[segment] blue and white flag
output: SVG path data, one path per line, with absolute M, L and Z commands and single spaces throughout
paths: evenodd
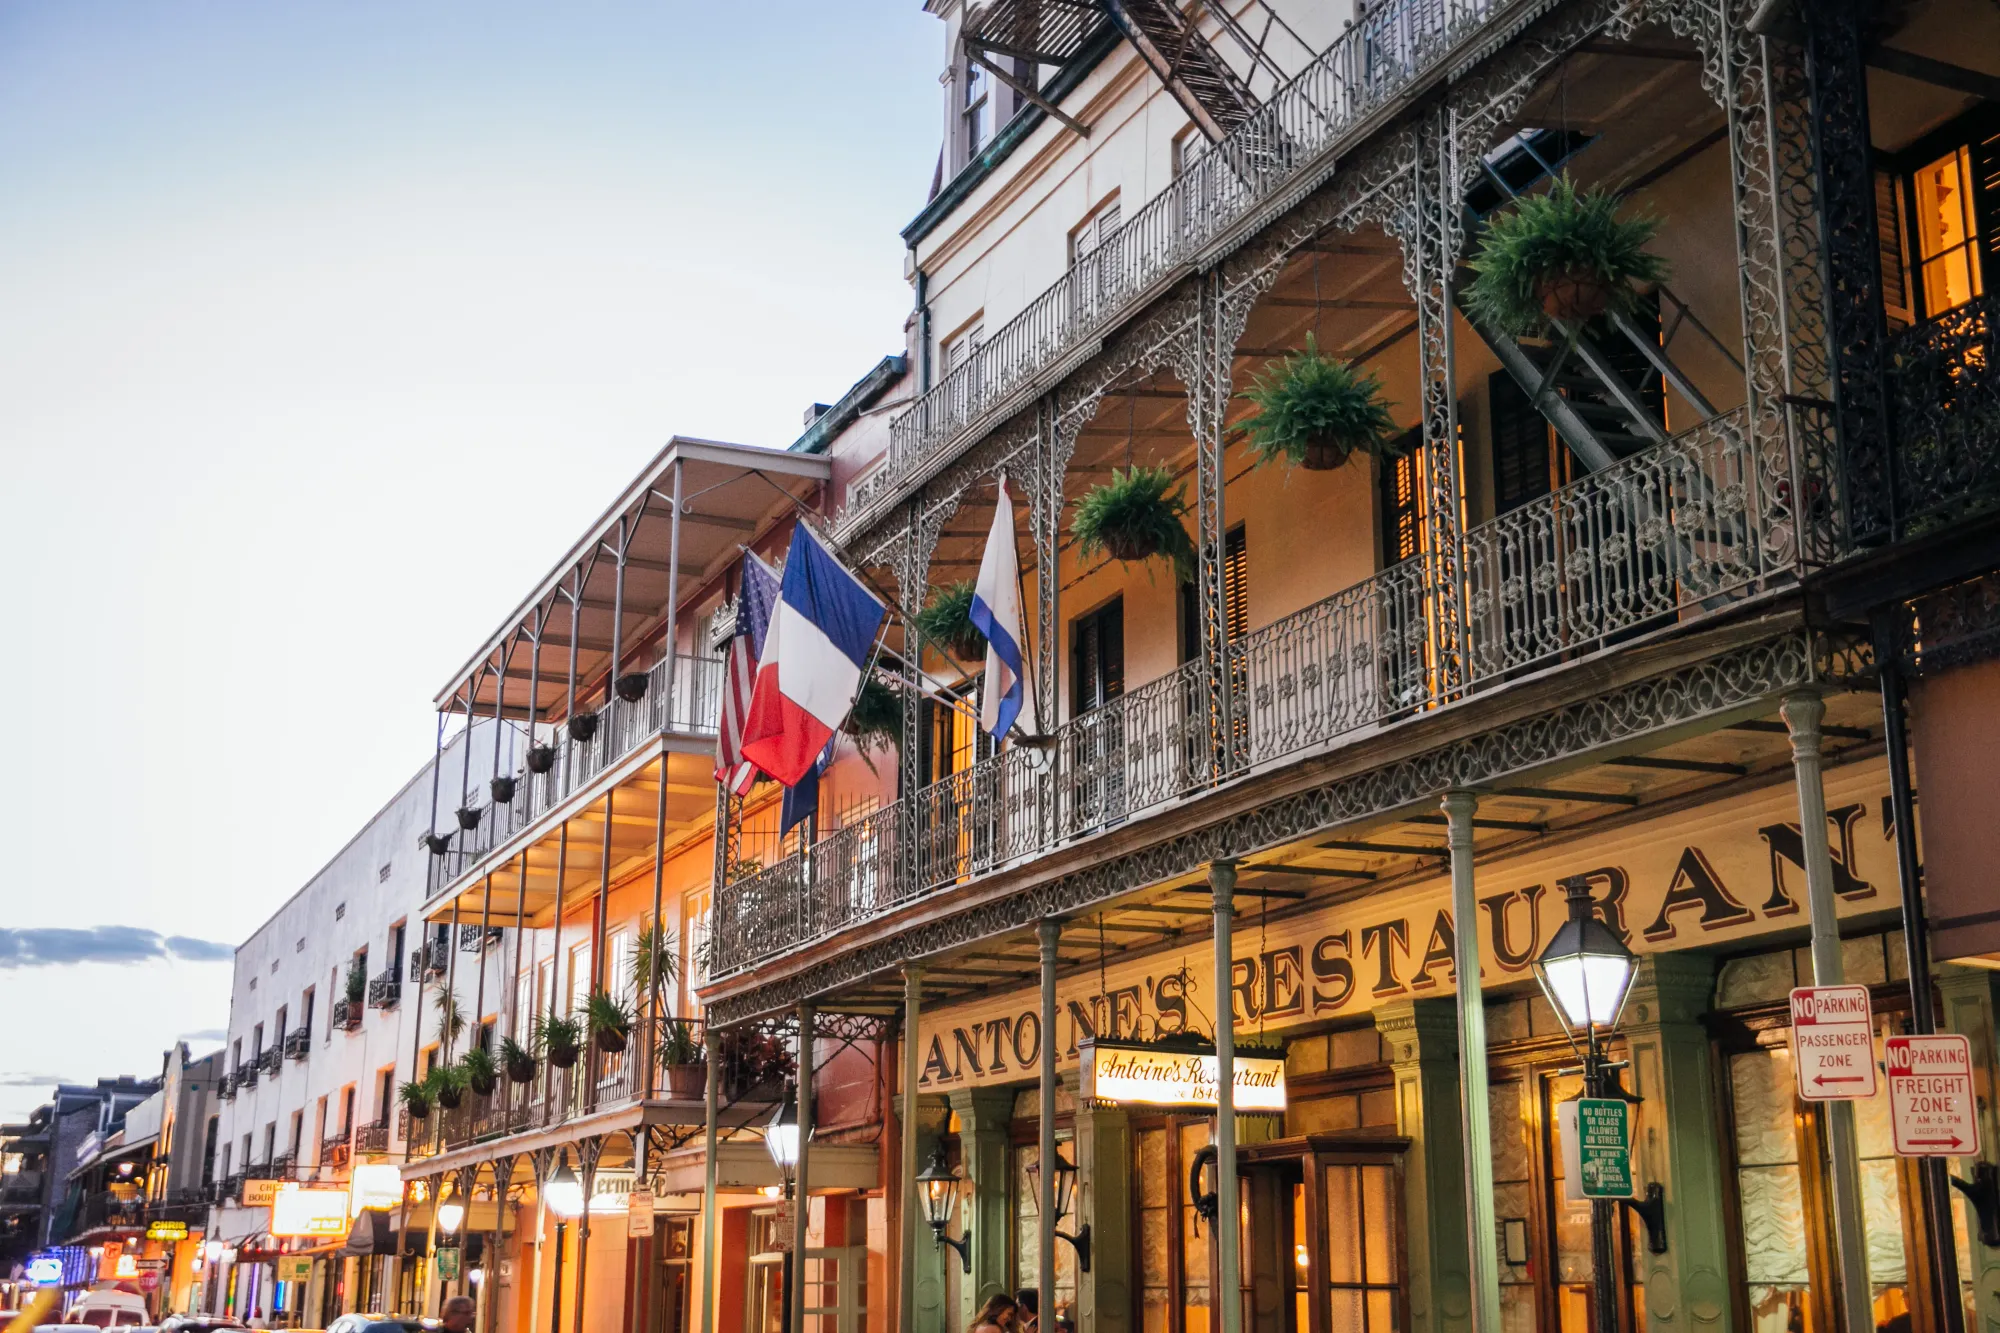
M 977 578 L 969 618 L 987 639 L 984 686 L 979 726 L 996 738 L 1005 735 L 1025 708 L 1024 647 L 1019 570 L 1012 501 L 1003 478 L 999 485 L 993 522 Z

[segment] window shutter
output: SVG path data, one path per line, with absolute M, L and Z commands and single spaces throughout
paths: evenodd
M 1510 373 L 1503 371 L 1490 374 L 1488 399 L 1496 516 L 1507 512 L 1550 493 L 1550 431 L 1546 418 L 1532 404 L 1527 393 Z
M 1240 526 L 1227 533 L 1225 541 L 1223 580 L 1226 635 L 1228 642 L 1235 643 L 1248 632 L 1248 571 L 1246 529 Z
M 1971 137 L 1970 152 L 1973 182 L 1974 216 L 1980 235 L 1979 253 L 1983 279 L 1989 281 L 2000 274 L 2000 115 L 1989 115 L 1984 124 Z
M 1384 567 L 1392 565 L 1417 554 L 1421 543 L 1421 494 L 1422 452 L 1420 428 L 1414 428 L 1397 441 L 1403 456 L 1382 465 L 1379 494 Z
M 1884 310 L 1891 330 L 1907 327 L 1915 321 L 1909 291 L 1909 277 L 1906 263 L 1901 194 L 1898 178 L 1888 172 L 1876 172 L 1875 177 L 1875 194 Z

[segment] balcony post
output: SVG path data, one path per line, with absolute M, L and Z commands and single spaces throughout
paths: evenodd
M 607 762 L 615 750 L 620 700 L 616 687 L 623 663 L 623 599 L 629 543 L 630 518 L 622 515 L 618 523 L 614 559 L 614 581 L 612 642 L 605 684 L 603 715 L 599 730 L 603 752 Z
M 1899 535 L 1898 479 L 1889 443 L 1890 420 L 1885 367 L 1887 333 L 1882 302 L 1881 248 L 1877 231 L 1875 183 L 1871 153 L 1866 54 L 1870 41 L 1865 32 L 1875 6 L 1862 0 L 1821 0 L 1799 8 L 1804 27 L 1811 145 L 1821 225 L 1818 247 L 1825 320 L 1825 345 L 1837 447 L 1849 485 L 1839 488 L 1847 503 L 1881 507 L 1861 520 L 1862 535 L 1893 539 Z
M 1498 1245 L 1492 1156 L 1487 1046 L 1479 950 L 1478 911 L 1474 871 L 1473 818 L 1478 798 L 1468 790 L 1448 792 L 1441 801 L 1447 821 L 1454 923 L 1454 967 L 1457 996 L 1464 1165 L 1473 1333 L 1500 1333 L 1502 1327 L 1498 1275 Z
M 1059 1224 L 1055 1209 L 1056 1161 L 1055 1119 L 1057 1112 L 1057 1011 L 1056 970 L 1059 963 L 1060 920 L 1045 917 L 1038 925 L 1040 968 L 1040 1045 L 1039 1049 L 1037 1215 L 1040 1224 L 1038 1238 L 1038 1310 L 1055 1311 L 1055 1286 L 1056 1230 Z M 1005 1187 L 997 1191 L 1004 1203 Z
M 1220 1310 L 1220 1333 L 1242 1333 L 1242 1303 L 1237 1297 L 1240 1268 L 1238 1251 L 1239 1183 L 1236 1167 L 1236 1120 L 1234 1102 L 1233 896 L 1237 870 L 1235 861 L 1224 859 L 1211 862 L 1208 876 L 1213 900 L 1215 1028 L 1217 1106 L 1214 1139 L 1217 1155 L 1217 1214 L 1213 1232 L 1219 1278 L 1213 1299 Z
M 1463 241 L 1457 138 L 1445 109 L 1419 124 L 1415 185 L 1415 235 L 1416 271 L 1416 304 L 1425 483 L 1424 550 L 1434 624 L 1433 698 L 1449 698 L 1463 688 L 1469 675 L 1463 633 L 1463 536 L 1456 404 L 1454 275 Z
M 458 1010 L 459 1002 L 455 986 L 456 965 L 459 952 L 458 939 L 460 932 L 460 898 L 454 897 L 452 904 L 449 931 L 446 941 L 447 947 L 444 989 L 439 1004 L 441 1018 L 439 1036 L 441 1066 L 451 1064 L 455 1044 L 453 1029 L 462 1018 Z
M 641 948 L 651 948 L 647 964 L 648 992 L 642 1001 L 642 1028 L 646 1045 L 641 1098 L 652 1098 L 656 1093 L 658 1043 L 663 1035 L 661 994 L 664 982 L 662 961 L 666 942 L 663 918 L 664 849 L 669 755 L 663 738 L 659 752 L 659 786 L 656 805 L 651 937 L 650 946 L 642 931 L 640 941 Z
M 1837 986 L 1844 982 L 1844 962 L 1839 932 L 1822 772 L 1821 725 L 1826 705 L 1817 694 L 1800 691 L 1786 696 L 1779 709 L 1790 735 L 1799 807 L 1814 985 Z M 1851 1101 L 1835 1100 L 1823 1104 L 1842 1315 L 1847 1330 L 1866 1330 L 1873 1326 L 1854 1106 Z
M 700 1282 L 700 1329 L 714 1329 L 716 1314 L 715 1285 L 716 1280 L 717 1234 L 719 1228 L 717 1155 L 719 1144 L 719 1068 L 721 1060 L 720 1038 L 715 1028 L 705 1023 L 703 1037 L 705 1062 L 702 1239 Z
M 430 1213 L 426 1237 L 424 1285 L 419 1295 L 420 1308 L 429 1316 L 437 1312 L 433 1297 L 442 1298 L 442 1286 L 436 1272 L 437 1213 L 442 1197 L 443 1175 L 431 1175 L 425 1177 Z
M 460 809 L 469 809 L 473 803 L 470 794 L 470 764 L 472 756 L 472 735 L 476 722 L 475 702 L 478 677 L 489 668 L 490 664 L 482 666 L 480 672 L 467 680 L 463 696 L 463 704 L 466 722 L 461 759 L 461 790 Z M 458 833 L 463 843 L 470 843 L 473 831 L 460 828 Z M 467 847 L 466 852 L 471 852 L 473 848 Z
M 569 830 L 569 821 L 566 817 L 558 828 L 558 859 L 555 888 L 551 962 L 552 993 L 545 1000 L 548 1016 L 567 1015 L 571 982 L 565 975 L 562 953 L 562 938 Z M 553 1118 L 556 1108 L 552 1105 L 555 1099 L 559 1073 L 547 1060 L 544 1052 L 543 1071 L 545 1086 L 544 1116 Z M 560 1078 L 573 1078 L 573 1071 L 560 1071 Z
M 487 944 L 490 930 L 492 888 L 492 875 L 490 869 L 482 878 L 482 908 L 479 931 L 479 960 L 476 978 L 475 1003 L 472 1021 L 474 1028 L 474 1041 L 479 1037 L 483 1022 Z
M 1219 781 L 1235 768 L 1237 761 L 1233 720 L 1233 672 L 1229 669 L 1228 614 L 1224 569 L 1227 526 L 1225 499 L 1226 464 L 1223 429 L 1230 396 L 1232 346 L 1222 327 L 1222 279 L 1220 270 L 1201 277 L 1194 349 L 1177 367 L 1188 396 L 1188 415 L 1196 452 L 1196 600 L 1201 660 L 1209 718 L 1211 782 Z
M 558 791 L 566 792 L 574 785 L 576 740 L 568 732 L 567 721 L 575 716 L 580 624 L 580 604 L 582 593 L 583 576 L 580 568 L 572 570 L 569 580 L 571 586 L 561 592 L 569 603 L 570 617 L 566 690 L 564 711 L 565 722 L 564 770 Z
M 601 992 L 611 996 L 616 982 L 607 975 L 604 955 L 608 925 L 607 900 L 613 848 L 612 841 L 616 787 L 609 787 L 604 793 L 604 825 L 601 841 L 600 880 L 592 906 L 592 934 L 590 968 L 590 994 Z M 590 1039 L 581 1062 L 586 1069 L 588 1106 L 595 1110 L 601 1059 L 595 1041 Z
M 496 1333 L 498 1321 L 498 1277 L 507 1199 L 517 1162 L 516 1155 L 503 1154 L 495 1157 L 490 1164 L 495 1207 L 493 1225 L 487 1240 L 487 1253 L 485 1257 L 485 1279 L 481 1285 L 481 1324 L 487 1333 Z M 517 1236 L 519 1228 L 517 1212 Z
M 516 921 L 513 977 L 507 998 L 508 1036 L 518 1042 L 522 1040 L 519 1027 L 518 1001 L 522 971 L 522 956 L 525 943 L 525 904 L 528 875 L 527 853 L 525 849 L 518 854 Z
M 585 1333 L 585 1321 L 589 1244 L 592 1227 L 590 1204 L 593 1197 L 598 1164 L 604 1141 L 602 1137 L 588 1137 L 577 1144 L 584 1203 L 583 1211 L 576 1221 L 577 1257 L 575 1303 L 573 1318 L 573 1333 Z
M 900 1333 L 915 1333 L 915 1310 L 917 1231 L 921 1205 L 916 1177 L 921 1167 L 918 1157 L 917 1087 L 921 1077 L 920 1021 L 922 966 L 911 962 L 904 967 L 904 1009 L 900 1042 L 901 1066 L 900 1181 L 897 1326 Z
M 800 1002 L 797 1011 L 798 1036 L 797 1121 L 798 1143 L 795 1179 L 796 1183 L 790 1252 L 791 1276 L 786 1295 L 789 1318 L 788 1327 L 798 1333 L 804 1331 L 806 1253 L 810 1210 L 809 1158 L 813 1126 L 813 1069 L 815 1013 L 812 1003 Z
M 662 684 L 663 695 L 659 713 L 665 729 L 671 729 L 675 720 L 678 647 L 678 590 L 680 570 L 681 524 L 683 500 L 683 461 L 677 458 L 673 467 L 670 524 L 670 542 L 665 632 L 666 661 Z M 690 730 L 695 719 L 691 700 L 686 719 Z M 662 755 L 662 784 L 665 780 L 664 749 Z

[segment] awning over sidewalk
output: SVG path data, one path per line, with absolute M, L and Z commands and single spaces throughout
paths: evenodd
M 364 1210 L 353 1223 L 344 1243 L 337 1252 L 340 1257 L 361 1257 L 394 1254 L 396 1246 L 396 1233 L 388 1213 L 383 1210 Z

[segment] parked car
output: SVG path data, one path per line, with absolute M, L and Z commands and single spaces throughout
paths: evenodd
M 439 1320 L 412 1315 L 400 1316 L 377 1313 L 357 1314 L 342 1314 L 328 1326 L 326 1333 L 419 1333 L 439 1327 Z
M 231 1316 L 216 1314 L 179 1314 L 168 1316 L 161 1324 L 162 1333 L 220 1333 L 220 1331 L 245 1329 L 247 1325 Z
M 143 1298 L 135 1293 L 111 1288 L 86 1292 L 66 1314 L 62 1323 L 69 1326 L 134 1329 L 151 1325 L 152 1321 Z

